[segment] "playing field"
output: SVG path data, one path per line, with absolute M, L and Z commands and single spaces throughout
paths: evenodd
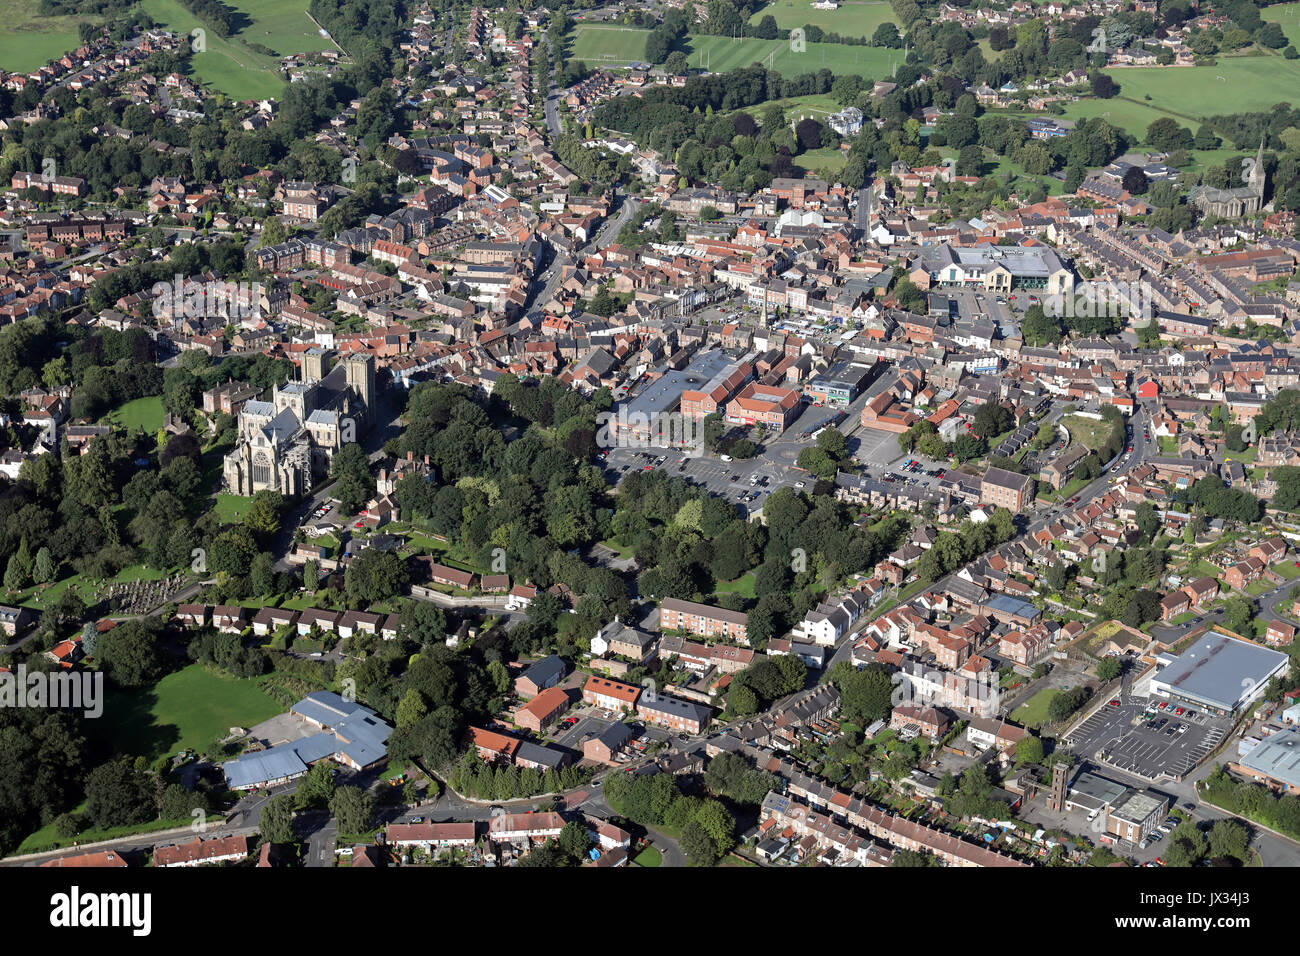
M 234 726 L 248 728 L 281 712 L 283 708 L 252 681 L 221 676 L 198 664 L 192 664 L 162 679 L 153 688 L 136 692 L 114 691 L 105 698 L 103 715 L 89 730 L 104 733 L 119 752 L 152 760 L 189 748 L 202 748 Z
M 33 70 L 79 46 L 78 24 L 83 21 L 99 22 L 101 18 L 72 16 L 48 17 L 39 15 L 39 0 L 0 0 L 0 22 L 3 26 L 0 35 L 0 70 L 17 72 Z
M 228 38 L 219 37 L 209 31 L 206 36 L 206 51 L 195 54 L 192 60 L 195 80 L 235 99 L 258 99 L 280 96 L 285 82 L 279 73 L 279 56 L 334 48 L 332 42 L 320 34 L 306 12 L 307 0 L 268 0 L 260 4 L 249 0 L 229 0 L 230 4 L 246 17 L 247 21 L 240 32 Z M 202 25 L 175 0 L 142 0 L 141 6 L 163 26 L 185 34 Z M 276 56 L 265 55 L 250 48 L 249 44 L 257 44 L 274 51 Z
M 806 43 L 806 49 L 795 52 L 789 39 L 767 40 L 691 35 L 684 46 L 691 68 L 723 73 L 759 62 L 772 68 L 787 77 L 828 69 L 837 74 L 855 74 L 874 79 L 883 79 L 894 72 L 895 65 L 902 61 L 902 51 L 824 43 Z M 645 42 L 648 31 L 608 25 L 580 24 L 575 29 L 570 44 L 570 58 L 584 62 L 590 67 L 601 65 L 618 65 L 644 61 Z
M 1287 3 L 1266 7 L 1261 10 L 1261 18 L 1266 21 L 1271 21 L 1279 23 L 1290 43 L 1300 49 L 1300 3 Z
M 884 22 L 898 23 L 887 0 L 853 0 L 841 3 L 837 10 L 816 10 L 811 5 L 811 0 L 774 0 L 761 8 L 751 16 L 750 22 L 757 25 L 764 16 L 772 15 L 780 29 L 787 30 L 812 24 L 828 31 L 833 31 L 845 36 L 861 36 L 870 38 L 878 26 Z

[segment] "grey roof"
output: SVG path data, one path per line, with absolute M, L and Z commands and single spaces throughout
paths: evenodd
M 697 721 L 702 724 L 707 722 L 711 714 L 711 709 L 704 705 L 687 701 L 670 695 L 647 692 L 642 694 L 637 708 L 645 707 L 654 711 Z
M 1243 766 L 1286 784 L 1291 787 L 1300 787 L 1300 731 L 1292 730 L 1285 730 L 1268 736 L 1239 761 Z
M 612 751 L 619 749 L 624 743 L 632 737 L 632 730 L 628 725 L 620 722 L 615 722 L 606 727 L 596 738 Z
M 285 408 L 270 421 L 263 429 L 264 434 L 276 445 L 289 440 L 298 432 L 300 425 L 296 415 L 291 408 Z
M 557 683 L 566 671 L 566 664 L 561 658 L 555 655 L 551 655 L 535 662 L 524 671 L 520 677 L 530 679 L 537 687 L 546 688 Z
M 988 599 L 985 606 L 1004 613 L 1011 614 L 1031 619 L 1041 616 L 1041 611 L 1032 604 L 1011 597 L 1007 595 L 998 594 Z
M 567 754 L 554 748 L 536 744 L 529 741 L 521 741 L 516 749 L 515 756 L 516 761 L 525 761 L 549 767 L 559 768 L 567 758 Z
M 1264 683 L 1290 659 L 1287 655 L 1255 644 L 1231 638 L 1216 632 L 1209 632 L 1157 673 L 1155 679 L 1180 695 L 1223 710 L 1233 710 L 1255 688 Z
M 386 742 L 393 729 L 368 708 L 328 691 L 315 691 L 296 703 L 290 712 L 329 728 L 301 739 L 280 744 L 257 753 L 249 754 L 222 765 L 228 782 L 233 790 L 253 786 L 304 773 L 309 765 L 341 752 L 361 767 L 369 766 L 386 756 Z

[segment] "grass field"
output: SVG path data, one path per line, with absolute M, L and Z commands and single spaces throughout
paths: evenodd
M 221 493 L 217 495 L 214 509 L 219 518 L 226 523 L 235 523 L 240 521 L 247 512 L 252 502 L 252 498 L 228 493 Z
M 1142 140 L 1151 121 L 1167 116 L 1175 118 L 1195 132 L 1201 121 L 1211 116 L 1249 110 L 1266 110 L 1276 103 L 1293 101 L 1300 84 L 1300 61 L 1291 61 L 1271 53 L 1258 56 L 1219 57 L 1213 66 L 1113 69 L 1108 72 L 1120 87 L 1118 96 L 1109 100 L 1087 99 L 1066 106 L 1065 115 L 1072 119 L 1101 116 Z M 1298 29 L 1293 20 L 1290 28 Z
M 255 3 L 251 0 L 230 0 L 230 5 L 248 18 L 243 29 L 231 37 L 223 38 L 207 32 L 207 51 L 195 54 L 192 60 L 194 78 L 235 99 L 256 99 L 280 96 L 285 82 L 279 74 L 278 57 L 294 53 L 313 52 L 333 48 L 332 42 L 321 35 L 306 13 L 307 0 L 267 0 Z M 142 0 L 141 7 L 165 27 L 186 34 L 200 23 L 175 0 Z M 258 44 L 274 51 L 278 56 L 270 56 L 253 51 L 248 44 Z
M 104 734 L 118 752 L 153 760 L 189 748 L 202 748 L 234 726 L 250 727 L 282 712 L 283 708 L 252 681 L 221 676 L 198 664 L 193 664 L 164 678 L 150 689 L 132 693 L 118 691 L 106 698 L 103 717 L 91 731 Z
M 779 28 L 786 31 L 810 24 L 848 36 L 862 36 L 870 38 L 881 23 L 892 22 L 897 23 L 889 3 L 884 0 L 850 0 L 841 4 L 837 10 L 817 10 L 812 8 L 810 0 L 774 0 L 759 9 L 750 18 L 750 23 L 757 24 L 767 15 L 773 15 Z
M 1048 722 L 1048 709 L 1052 701 L 1061 691 L 1054 688 L 1049 688 L 1039 692 L 1012 714 L 1011 719 L 1016 722 L 1031 728 Z
M 841 150 L 833 148 L 824 148 L 805 152 L 794 159 L 794 164 L 811 174 L 818 175 L 824 178 L 833 178 L 844 166 L 847 160 L 847 155 Z
M 893 73 L 893 65 L 902 61 L 902 51 L 821 43 L 808 43 L 804 52 L 794 52 L 788 39 L 766 40 L 692 35 L 687 38 L 683 51 L 687 53 L 691 68 L 720 73 L 766 61 L 771 56 L 771 67 L 784 76 L 794 76 L 827 68 L 838 74 L 855 74 L 874 79 L 882 79 Z M 600 24 L 578 24 L 570 41 L 570 58 L 585 62 L 589 67 L 618 65 L 644 61 L 645 42 L 648 31 L 634 28 Z
M 109 414 L 108 418 L 111 423 L 130 432 L 141 430 L 152 434 L 162 427 L 164 418 L 163 400 L 161 396 L 151 396 L 126 403 Z
M 1109 435 L 1110 429 L 1107 422 L 1076 416 L 1065 416 L 1059 422 L 1068 430 L 1072 441 L 1082 443 L 1088 448 L 1095 451 L 1101 449 Z
M 734 592 L 752 600 L 755 596 L 754 586 L 756 577 L 750 572 L 733 581 L 729 582 L 716 582 L 715 593 L 720 594 Z
M 1266 21 L 1278 22 L 1290 43 L 1300 49 L 1300 3 L 1287 3 L 1270 6 L 1261 10 L 1261 18 Z
M 4 26 L 0 36 L 0 71 L 30 71 L 65 53 L 75 49 L 80 45 L 78 26 L 83 21 L 99 23 L 101 18 L 74 16 L 47 17 L 39 15 L 39 0 L 0 0 L 0 21 Z

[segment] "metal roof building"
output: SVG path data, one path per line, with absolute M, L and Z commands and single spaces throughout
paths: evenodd
M 1230 637 L 1218 632 L 1207 632 L 1179 656 L 1163 654 L 1156 658 L 1160 668 L 1150 682 L 1153 694 L 1221 713 L 1229 713 L 1242 707 L 1262 694 L 1271 678 L 1283 674 L 1289 662 L 1287 655 L 1250 642 Z

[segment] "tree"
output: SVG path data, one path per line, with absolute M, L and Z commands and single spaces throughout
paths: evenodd
M 335 790 L 333 779 L 334 770 L 328 762 L 321 762 L 312 766 L 306 775 L 301 778 L 294 795 L 296 809 L 318 809 L 328 807 Z
M 85 781 L 86 817 L 95 827 L 103 829 L 114 827 L 135 825 L 153 820 L 157 811 L 152 780 L 147 773 L 136 770 L 130 757 L 120 756 L 92 770 Z
M 244 525 L 263 539 L 277 531 L 281 526 L 280 516 L 284 505 L 283 495 L 273 490 L 262 490 L 255 494 L 244 517 Z
M 1177 826 L 1170 835 L 1168 848 L 1164 854 L 1167 865 L 1177 867 L 1189 867 L 1200 861 L 1206 852 L 1206 840 L 1194 821 L 1184 821 Z
M 295 801 L 293 795 L 285 793 L 273 797 L 262 810 L 259 820 L 259 830 L 263 840 L 268 843 L 281 844 L 294 842 L 295 834 L 293 823 L 294 807 Z
M 884 22 L 877 27 L 872 38 L 872 46 L 891 48 L 897 48 L 902 45 L 898 30 L 895 24 L 888 22 Z
M 1224 624 L 1230 631 L 1245 636 L 1250 636 L 1252 623 L 1255 616 L 1255 609 L 1253 601 L 1243 597 L 1234 596 L 1227 599 L 1223 604 Z
M 560 833 L 557 841 L 561 850 L 574 861 L 581 861 L 585 860 L 591 847 L 592 843 L 585 826 L 575 821 L 570 821 L 565 824 Z
M 288 234 L 283 222 L 276 217 L 273 216 L 263 221 L 259 239 L 259 248 L 265 248 L 283 243 L 287 239 Z
M 355 835 L 364 833 L 370 828 L 375 808 L 374 798 L 369 792 L 353 786 L 344 786 L 337 789 L 329 802 L 329 811 L 336 820 L 341 834 Z
M 984 157 L 983 148 L 977 145 L 969 145 L 962 148 L 958 156 L 956 171 L 957 175 L 964 176 L 979 176 L 983 175 Z
M 1092 93 L 1100 99 L 1109 99 L 1118 94 L 1120 88 L 1109 75 L 1095 71 L 1090 78 Z
M 1141 195 L 1146 193 L 1149 184 L 1148 179 L 1143 169 L 1137 166 L 1131 166 L 1125 173 L 1122 179 L 1122 187 L 1133 195 Z
M 692 821 L 683 828 L 679 843 L 691 866 L 712 867 L 721 857 L 716 844 L 706 829 L 698 821 Z
M 1118 677 L 1122 669 L 1119 660 L 1113 657 L 1106 657 L 1099 662 L 1097 666 L 1096 671 L 1098 678 L 1103 681 L 1109 681 Z
M 1042 764 L 1044 757 L 1044 750 L 1042 740 L 1034 736 L 1025 736 L 1015 745 L 1015 759 L 1017 764 Z
M 1212 856 L 1218 858 L 1229 858 L 1243 862 L 1249 861 L 1249 833 L 1244 825 L 1234 820 L 1222 819 L 1215 822 L 1209 831 L 1209 851 Z

